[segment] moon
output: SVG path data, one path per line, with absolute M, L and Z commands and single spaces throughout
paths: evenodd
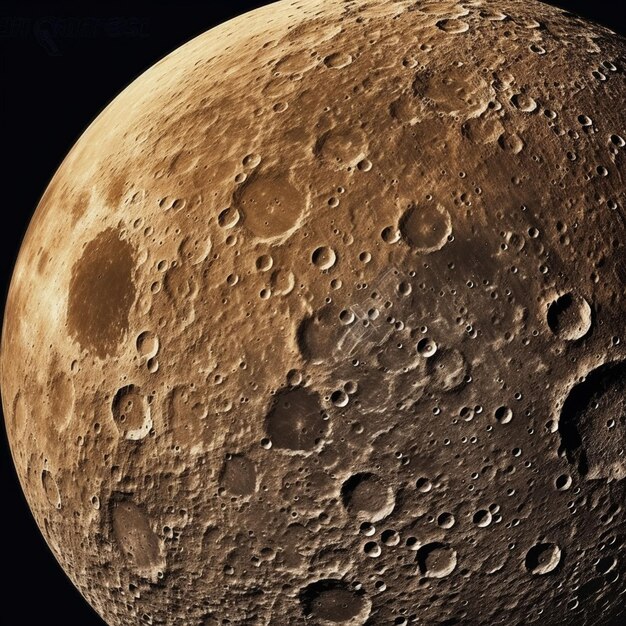
M 624 619 L 626 510 L 626 191 L 626 41 L 609 30 L 537 1 L 281 1 L 238 17 L 197 37 L 156 64 L 118 95 L 84 132 L 55 173 L 34 214 L 15 265 L 3 324 L 0 380 L 11 451 L 29 507 L 61 567 L 108 625 L 304 624 L 362 626 L 426 624 L 615 624 Z

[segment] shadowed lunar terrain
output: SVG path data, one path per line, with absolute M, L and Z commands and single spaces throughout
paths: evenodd
M 223 24 L 179 48 L 136 80 L 105 109 L 74 146 L 48 185 L 24 240 L 10 287 L 2 337 L 2 398 L 15 465 L 32 511 L 54 554 L 77 587 L 110 626 L 321 625 L 612 626 L 626 618 L 626 297 L 626 41 L 606 29 L 532 0 L 373 1 L 307 0 L 272 4 Z

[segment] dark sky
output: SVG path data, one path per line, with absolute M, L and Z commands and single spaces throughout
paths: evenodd
M 49 180 L 65 155 L 87 126 L 115 95 L 157 60 L 198 34 L 229 18 L 266 3 L 241 0 L 163 3 L 126 1 L 122 2 L 37 2 L 4 0 L 0 6 L 0 43 L 2 70 L 1 100 L 3 127 L 1 136 L 4 162 L 8 164 L 2 191 L 1 293 L 3 304 L 14 261 L 30 217 Z M 3 545 L 2 554 L 2 571 L 5 581 L 0 598 L 0 626 L 104 626 L 102 622 L 77 592 L 57 564 L 35 525 L 17 481 L 3 427 L 0 431 L 0 471 L 2 498 L 0 503 Z M 594 20 L 626 36 L 626 6 L 623 0 L 559 0 L 551 3 Z M 83 36 L 76 36 L 76 23 L 82 24 Z

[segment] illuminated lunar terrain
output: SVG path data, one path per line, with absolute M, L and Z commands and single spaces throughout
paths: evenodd
M 525 1 L 311 1 L 274 3 L 208 31 L 157 63 L 113 100 L 76 143 L 48 185 L 24 239 L 10 287 L 2 335 L 2 398 L 15 465 L 34 516 L 56 557 L 79 590 L 110 626 L 317 625 L 614 625 L 625 616 L 626 466 L 626 193 L 625 40 L 608 30 L 546 5 Z

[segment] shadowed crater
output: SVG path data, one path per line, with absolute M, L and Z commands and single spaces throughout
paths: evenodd
M 304 615 L 314 619 L 332 623 L 346 623 L 360 617 L 365 618 L 369 612 L 371 604 L 362 590 L 354 590 L 343 581 L 335 579 L 325 579 L 309 584 L 300 591 L 299 597 Z
M 607 363 L 590 372 L 583 381 L 572 388 L 564 403 L 559 422 L 559 431 L 561 438 L 560 453 L 566 455 L 570 463 L 575 464 L 580 474 L 589 479 L 611 478 L 622 479 L 626 477 L 626 362 Z
M 265 420 L 266 431 L 272 442 L 278 448 L 305 451 L 313 449 L 321 437 L 325 436 L 328 431 L 328 422 L 324 417 L 319 398 L 316 393 L 303 388 L 281 390 Z
M 341 496 L 344 507 L 352 515 L 361 517 L 370 521 L 377 521 L 389 515 L 393 509 L 395 502 L 393 491 L 375 474 L 369 472 L 355 473 L 345 481 L 341 488 Z
M 570 341 L 574 341 L 584 338 L 589 332 L 592 325 L 592 309 L 588 302 L 582 297 L 578 295 L 570 293 L 566 293 L 551 303 L 548 309 L 547 319 L 548 325 L 552 332 L 559 338 Z
M 562 560 L 562 551 L 558 545 L 551 543 L 538 543 L 529 549 L 525 557 L 525 568 L 531 574 L 537 576 L 549 574 L 558 568 Z

